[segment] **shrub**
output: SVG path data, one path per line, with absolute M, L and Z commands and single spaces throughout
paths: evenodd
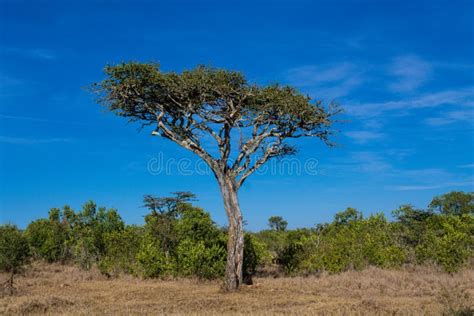
M 33 256 L 37 259 L 41 258 L 49 262 L 64 261 L 67 259 L 68 255 L 67 243 L 68 235 L 66 229 L 66 227 L 59 222 L 59 217 L 53 217 L 48 220 L 46 219 L 39 219 L 29 224 L 25 232 L 25 236 L 30 244 L 32 250 Z M 57 210 L 53 208 L 52 212 Z M 59 213 L 54 212 L 55 215 Z
M 394 227 L 386 219 L 383 215 L 380 214 L 364 219 L 358 216 L 350 220 L 346 220 L 340 221 L 341 217 L 336 215 L 336 220 L 331 224 L 318 233 L 313 233 L 310 237 L 306 239 L 300 251 L 306 255 L 300 262 L 299 269 L 311 272 L 326 270 L 332 273 L 340 272 L 351 269 L 361 270 L 370 265 L 385 267 L 397 267 L 406 261 L 406 251 L 397 241 L 395 237 Z
M 99 267 L 102 272 L 115 275 L 121 273 L 138 274 L 136 258 L 140 248 L 143 231 L 142 227 L 134 226 L 127 226 L 124 230 L 114 231 L 106 233 L 104 237 L 105 255 L 99 260 Z
M 436 196 L 429 205 L 429 209 L 433 211 L 437 211 L 441 214 L 448 215 L 455 215 L 459 216 L 464 215 L 474 215 L 474 193 L 472 192 L 468 193 L 456 191 L 451 192 L 440 196 Z
M 0 225 L 0 271 L 10 272 L 10 277 L 6 284 L 9 292 L 13 291 L 13 279 L 15 274 L 21 271 L 22 268 L 27 264 L 30 259 L 30 251 L 28 243 L 26 239 L 18 229 L 16 226 L 10 225 Z
M 430 261 L 437 263 L 441 266 L 448 272 L 456 272 L 473 254 L 473 245 L 472 233 L 474 230 L 474 216 L 466 214 L 462 216 L 456 216 L 450 215 L 446 216 L 438 215 L 434 216 L 428 220 L 425 233 L 422 237 L 421 243 L 416 248 L 416 252 L 419 262 Z
M 311 230 L 305 229 L 298 229 L 293 231 L 289 231 L 286 236 L 285 246 L 278 251 L 276 261 L 286 272 L 291 274 L 297 272 L 300 266 L 301 262 L 306 258 L 307 254 L 305 250 L 312 236 Z
M 398 235 L 404 243 L 411 247 L 418 245 L 420 242 L 421 238 L 425 231 L 426 227 L 426 221 L 435 214 L 430 211 L 420 209 L 416 209 L 410 205 L 403 205 L 393 212 L 393 215 L 397 220 L 394 224 L 396 230 Z
M 244 247 L 243 270 L 243 276 L 244 282 L 248 284 L 252 284 L 252 278 L 256 273 L 258 268 L 265 260 L 269 255 L 264 244 L 258 241 L 252 234 L 246 233 L 244 236 Z
M 162 276 L 174 270 L 165 254 L 162 250 L 157 240 L 148 234 L 145 234 L 144 238 L 143 238 L 138 252 L 136 258 L 138 264 L 140 276 L 141 275 L 146 278 L 153 278 Z
M 77 263 L 83 268 L 88 269 L 106 255 L 105 235 L 109 233 L 120 231 L 124 229 L 124 223 L 115 209 L 110 209 L 100 208 L 97 210 L 96 204 L 92 201 L 88 201 L 83 207 L 82 212 L 76 213 L 66 206 L 64 213 L 70 228 L 70 238 L 67 243 L 71 249 L 74 260 Z
M 191 239 L 186 239 L 181 241 L 177 249 L 176 263 L 177 273 L 181 276 L 195 276 L 206 279 L 212 279 L 220 277 L 224 274 L 226 259 L 226 251 L 223 245 L 215 244 L 207 247 L 204 241 L 199 241 L 197 242 Z
M 276 260 L 277 256 L 282 250 L 286 245 L 287 235 L 288 233 L 283 231 L 265 230 L 252 234 L 254 235 L 256 241 L 264 247 L 262 260 L 266 263 L 271 263 Z

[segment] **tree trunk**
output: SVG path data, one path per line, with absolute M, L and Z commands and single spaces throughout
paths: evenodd
M 232 178 L 225 175 L 219 175 L 217 176 L 229 223 L 228 232 L 227 255 L 227 259 L 224 286 L 226 291 L 231 291 L 236 290 L 243 281 L 243 277 L 242 273 L 243 263 L 244 237 L 242 216 L 238 202 L 237 193 L 235 182 Z

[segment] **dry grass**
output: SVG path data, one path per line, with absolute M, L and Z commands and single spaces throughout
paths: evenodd
M 474 270 L 466 270 L 453 275 L 442 273 L 433 268 L 421 267 L 399 271 L 372 268 L 361 272 L 348 272 L 337 275 L 323 275 L 319 277 L 273 278 L 256 278 L 253 286 L 244 286 L 239 292 L 227 294 L 220 291 L 220 282 L 205 282 L 193 280 L 142 280 L 130 277 L 124 277 L 117 279 L 108 279 L 95 271 L 87 272 L 71 266 L 36 264 L 29 268 L 28 273 L 16 279 L 17 293 L 13 296 L 0 297 L 0 314 L 7 314 L 194 314 L 216 315 L 229 314 L 251 314 L 362 315 L 372 314 L 411 315 L 427 314 L 433 315 L 471 309 L 474 293 Z

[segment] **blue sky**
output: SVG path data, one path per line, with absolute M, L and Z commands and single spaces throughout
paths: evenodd
M 193 1 L 1 1 L 0 8 L 0 223 L 14 223 L 22 227 L 32 220 L 46 215 L 49 208 L 68 204 L 77 209 L 87 200 L 93 199 L 100 205 L 117 208 L 128 223 L 141 223 L 146 210 L 140 206 L 143 194 L 166 195 L 170 191 L 191 190 L 199 196 L 197 204 L 208 210 L 220 225 L 226 222 L 220 195 L 213 176 L 204 174 L 180 174 L 174 165 L 167 172 L 149 173 L 150 161 L 187 159 L 194 167 L 197 159 L 175 144 L 156 138 L 100 108 L 84 87 L 103 78 L 102 70 L 105 65 L 126 61 L 159 61 L 164 70 L 180 70 L 203 64 L 243 71 L 250 81 L 262 84 L 277 82 L 290 84 L 317 99 L 337 100 L 346 111 L 335 140 L 340 146 L 330 149 L 313 140 L 298 141 L 300 163 L 313 162 L 313 173 L 283 172 L 252 175 L 240 192 L 240 201 L 249 230 L 264 228 L 269 215 L 282 215 L 292 227 L 307 226 L 330 220 L 336 212 L 352 205 L 367 214 L 383 211 L 388 214 L 398 206 L 407 203 L 424 208 L 434 195 L 453 190 L 474 191 L 474 1 Z

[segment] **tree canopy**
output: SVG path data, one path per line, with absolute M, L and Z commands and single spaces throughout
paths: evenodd
M 237 187 L 241 185 L 249 175 L 270 159 L 295 153 L 296 149 L 285 140 L 306 136 L 319 138 L 327 144 L 332 145 L 329 137 L 332 133 L 333 116 L 339 112 L 339 108 L 331 103 L 326 109 L 320 101 L 311 102 L 311 98 L 300 93 L 291 87 L 275 84 L 262 87 L 248 83 L 242 73 L 201 66 L 179 73 L 162 71 L 157 63 L 140 63 L 132 62 L 106 67 L 105 72 L 108 78 L 94 85 L 94 90 L 101 95 L 99 101 L 111 111 L 132 121 L 138 121 L 144 126 L 153 125 L 156 129 L 153 134 L 167 138 L 196 153 L 215 170 L 227 172 L 235 177 L 240 176 L 237 182 Z M 203 140 L 212 138 L 220 153 L 217 157 L 204 147 Z M 253 161 L 251 156 L 258 156 Z

